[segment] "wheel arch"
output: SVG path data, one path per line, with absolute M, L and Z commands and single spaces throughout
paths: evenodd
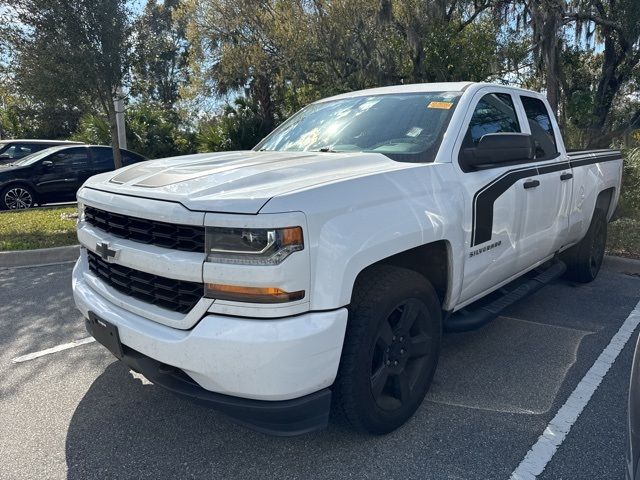
M 356 284 L 361 276 L 366 274 L 371 267 L 379 265 L 389 265 L 407 269 L 418 273 L 427 279 L 432 285 L 436 292 L 441 305 L 446 305 L 449 299 L 451 293 L 452 265 L 452 259 L 451 244 L 446 240 L 438 240 L 400 252 L 379 260 L 367 266 L 360 271 L 355 278 L 354 285 Z M 353 287 L 351 294 L 353 297 Z
M 614 213 L 615 207 L 615 201 L 616 187 L 611 187 L 600 191 L 597 197 L 595 205 L 594 210 L 599 209 L 603 210 L 606 214 L 607 220 L 611 220 Z M 592 215 L 593 218 L 593 212 Z

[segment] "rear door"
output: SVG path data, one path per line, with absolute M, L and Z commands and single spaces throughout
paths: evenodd
M 519 96 L 518 101 L 521 105 L 526 119 L 525 129 L 531 134 L 535 150 L 535 164 L 537 168 L 537 175 L 533 175 L 525 185 L 523 209 L 521 216 L 521 234 L 518 261 L 520 269 L 525 269 L 558 251 L 565 242 L 568 234 L 570 206 L 572 191 L 572 172 L 569 162 L 561 154 L 558 144 L 560 136 L 553 118 L 544 101 L 539 98 L 523 94 Z

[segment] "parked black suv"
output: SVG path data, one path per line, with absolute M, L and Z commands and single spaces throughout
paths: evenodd
M 82 142 L 78 142 L 51 140 L 19 139 L 14 139 L 10 140 L 0 140 L 0 165 L 9 164 L 29 155 L 54 146 L 65 145 L 65 146 L 74 145 L 82 145 Z
M 114 169 L 113 151 L 111 147 L 81 145 L 83 146 L 62 146 L 52 147 L 26 157 L 0 169 L 0 209 L 20 209 L 29 208 L 37 204 L 41 205 L 45 203 L 74 200 L 77 190 L 91 176 Z M 122 160 L 124 166 L 146 160 L 142 155 L 122 149 Z

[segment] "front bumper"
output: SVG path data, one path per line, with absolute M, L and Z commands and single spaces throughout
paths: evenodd
M 86 265 L 86 259 L 82 256 L 73 270 L 73 291 L 76 305 L 86 318 L 91 310 L 98 316 L 117 326 L 122 345 L 129 351 L 147 358 L 137 369 L 154 381 L 155 368 L 146 365 L 165 365 L 181 370 L 203 390 L 198 396 L 210 397 L 214 395 L 238 397 L 270 403 L 293 400 L 318 392 L 332 385 L 338 368 L 347 320 L 347 310 L 343 308 L 326 312 L 313 312 L 281 319 L 264 319 L 231 317 L 208 313 L 190 330 L 175 329 L 140 316 L 110 301 L 92 289 L 88 280 L 92 275 Z M 164 387 L 164 377 L 157 377 L 155 381 Z
M 131 369 L 142 374 L 153 383 L 160 386 L 180 396 L 186 397 L 195 402 L 213 408 L 247 427 L 269 434 L 283 436 L 299 435 L 326 427 L 328 423 L 331 401 L 331 390 L 326 388 L 314 393 L 290 400 L 270 401 L 247 399 L 214 393 L 201 387 L 180 370 L 163 364 L 124 346 L 123 362 Z

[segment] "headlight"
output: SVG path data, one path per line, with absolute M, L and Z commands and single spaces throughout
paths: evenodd
M 291 227 L 276 229 L 252 229 L 217 227 L 206 227 L 206 236 L 205 247 L 208 262 L 221 263 L 229 263 L 249 265 L 278 265 L 291 254 L 304 249 L 303 236 L 301 227 Z

